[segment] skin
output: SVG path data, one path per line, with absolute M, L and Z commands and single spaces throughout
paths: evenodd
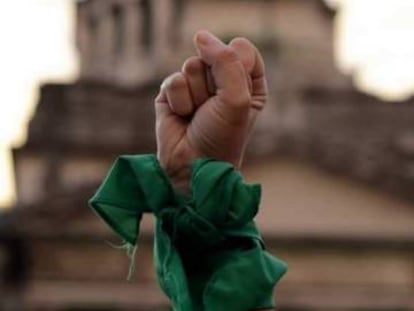
M 259 52 L 251 42 L 243 38 L 236 38 L 227 45 L 207 31 L 199 31 L 193 38 L 198 55 L 186 59 L 181 70 L 167 77 L 161 85 L 160 92 L 155 100 L 156 121 L 157 153 L 159 161 L 170 177 L 177 189 L 188 191 L 191 161 L 200 157 L 211 157 L 232 163 L 236 167 L 240 169 L 247 140 L 258 114 L 264 107 L 267 97 L 267 90 L 263 60 Z
M 194 44 L 198 54 L 185 60 L 181 70 L 170 75 L 163 82 L 158 95 L 155 100 L 157 151 L 157 156 L 162 167 L 168 173 L 175 188 L 185 193 L 189 193 L 189 182 L 191 171 L 191 162 L 195 159 L 201 157 L 210 157 L 229 162 L 239 169 L 242 165 L 243 157 L 247 141 L 258 114 L 263 108 L 267 100 L 267 88 L 264 64 L 262 57 L 257 49 L 251 42 L 244 38 L 235 38 L 227 45 L 207 31 L 198 31 L 194 37 Z

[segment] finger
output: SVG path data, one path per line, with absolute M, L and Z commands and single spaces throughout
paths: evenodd
M 225 44 L 219 39 L 209 32 L 204 30 L 197 32 L 194 37 L 194 43 L 198 53 L 200 57 L 207 65 L 212 66 L 214 63 L 219 52 L 226 48 L 226 44 Z
M 211 96 L 216 94 L 217 88 L 211 71 L 211 67 L 208 67 L 206 71 L 207 81 L 207 86 L 208 92 Z
M 170 107 L 173 112 L 180 116 L 188 116 L 193 113 L 194 107 L 189 88 L 186 78 L 184 74 L 180 72 L 176 72 L 168 77 L 163 81 L 161 88 L 165 90 L 166 97 Z
M 161 87 L 159 92 L 157 96 L 154 101 L 155 105 L 155 109 L 156 119 L 159 119 L 170 115 L 173 114 L 170 107 L 168 103 L 167 97 L 165 93 L 165 89 Z
M 240 60 L 243 64 L 245 68 L 247 73 L 250 77 L 252 82 L 252 93 L 254 105 L 254 108 L 261 110 L 264 106 L 267 100 L 267 96 L 268 92 L 267 87 L 267 82 L 265 76 L 265 67 L 263 59 L 260 53 L 256 47 L 248 40 L 244 38 L 235 38 L 230 42 L 229 46 L 233 47 Z
M 229 45 L 234 48 L 238 57 L 239 57 L 243 64 L 249 77 L 248 81 L 249 83 L 249 90 L 251 90 L 253 97 L 253 107 L 259 110 L 263 108 L 267 100 L 267 84 L 265 76 L 265 68 L 263 59 L 260 53 L 254 45 L 248 40 L 244 38 L 234 38 Z M 208 31 L 198 31 L 194 38 L 195 44 L 199 55 L 208 65 L 212 65 L 218 53 L 225 48 L 226 45 Z
M 200 58 L 195 56 L 189 58 L 184 62 L 182 70 L 186 78 L 195 107 L 199 107 L 201 105 L 209 98 L 209 94 L 207 80 L 207 70 L 206 66 Z
M 248 90 L 248 84 L 246 78 L 246 74 L 243 65 L 239 60 L 234 50 L 230 47 L 225 47 L 222 51 L 218 52 L 214 63 L 212 67 L 212 72 L 217 88 L 217 96 L 218 100 L 216 104 L 225 118 L 234 122 L 245 121 L 248 116 L 250 101 L 250 94 Z

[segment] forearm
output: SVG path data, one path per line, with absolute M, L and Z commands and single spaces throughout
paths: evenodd
M 248 137 L 258 114 L 265 104 L 267 91 L 263 60 L 258 51 L 247 39 L 236 38 L 228 46 L 208 32 L 203 31 L 194 36 L 198 56 L 187 58 L 180 70 L 167 77 L 161 85 L 160 92 L 155 101 L 157 145 L 157 157 L 161 167 L 168 177 L 175 196 L 168 204 L 184 204 L 167 213 L 169 222 L 163 221 L 165 228 L 173 228 L 173 237 L 186 270 L 194 266 L 191 262 L 197 262 L 196 269 L 190 270 L 186 284 L 196 293 L 195 302 L 202 298 L 213 309 L 270 311 L 264 308 L 273 306 L 273 287 L 286 270 L 286 265 L 264 250 L 263 240 L 253 221 L 260 202 L 260 185 L 244 183 L 239 170 Z M 180 227 L 184 223 L 190 227 L 183 230 L 179 239 Z M 214 81 L 212 85 L 207 84 L 208 76 Z M 199 279 L 201 275 L 205 278 L 201 287 Z M 207 271 L 214 277 L 206 278 Z M 228 179 L 230 171 L 233 179 Z

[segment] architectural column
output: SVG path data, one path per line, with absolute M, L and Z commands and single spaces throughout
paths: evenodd
M 81 78 L 82 78 L 88 75 L 88 56 L 90 52 L 90 34 L 88 31 L 88 21 L 87 2 L 78 2 L 77 5 L 76 28 L 76 44 L 80 66 L 80 74 Z
M 111 9 L 112 1 L 98 1 L 94 3 L 97 14 L 99 18 L 99 26 L 97 32 L 97 40 L 95 51 L 96 58 L 92 61 L 96 62 L 96 78 L 106 80 L 110 80 L 113 70 L 113 23 L 111 13 Z
M 129 1 L 124 4 L 125 17 L 124 26 L 124 52 L 122 61 L 122 65 L 119 69 L 119 73 L 121 77 L 121 83 L 128 85 L 133 85 L 139 82 L 139 78 L 142 74 L 141 65 L 143 61 L 141 54 L 140 38 L 141 32 L 141 16 L 139 10 L 139 1 Z
M 172 53 L 170 43 L 169 37 L 171 24 L 171 17 L 173 9 L 173 1 L 157 0 L 152 0 L 153 8 L 153 19 L 152 23 L 153 27 L 154 58 L 154 62 L 157 66 L 158 73 L 165 65 L 165 60 L 169 59 Z

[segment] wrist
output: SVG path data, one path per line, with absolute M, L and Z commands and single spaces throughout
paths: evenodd
M 170 172 L 166 171 L 168 176 L 169 176 L 171 183 L 175 191 L 178 191 L 184 194 L 189 194 L 190 192 L 191 169 L 190 165 L 188 165 L 175 172 Z
M 180 164 L 176 163 L 173 165 L 169 165 L 168 161 L 166 161 L 158 155 L 157 157 L 161 167 L 168 176 L 172 186 L 174 190 L 188 195 L 190 192 L 191 166 L 191 163 L 188 161 L 184 161 Z

